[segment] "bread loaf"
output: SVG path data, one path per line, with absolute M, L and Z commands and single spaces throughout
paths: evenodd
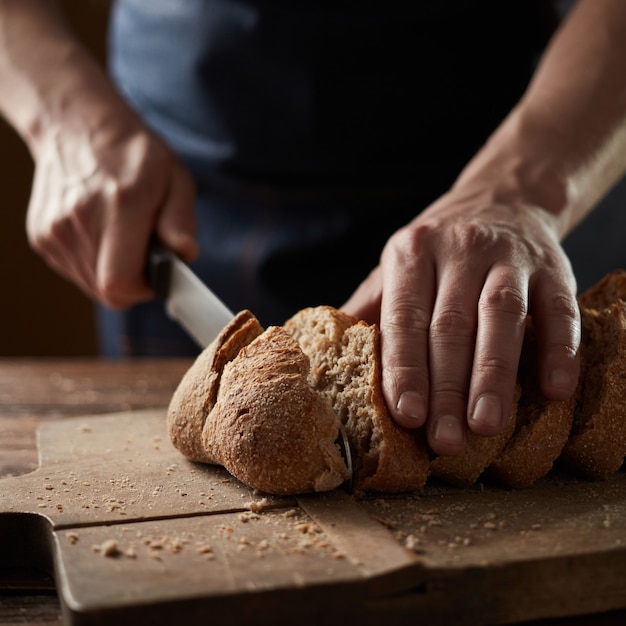
M 391 419 L 382 395 L 378 327 L 361 322 L 331 307 L 317 307 L 303 310 L 281 327 L 271 327 L 264 331 L 250 311 L 241 312 L 199 357 L 181 380 L 168 408 L 168 426 L 172 442 L 184 454 L 194 460 L 221 465 L 247 485 L 275 494 L 292 494 L 333 489 L 348 479 L 348 469 L 337 443 L 341 423 L 345 427 L 354 465 L 352 483 L 356 492 L 371 491 L 397 492 L 418 490 L 424 486 L 428 475 L 428 450 L 420 435 L 399 426 Z
M 578 298 L 583 322 L 580 378 L 577 393 L 568 401 L 547 401 L 541 394 L 536 376 L 537 348 L 530 316 L 521 359 L 515 401 L 508 427 L 500 436 L 485 438 L 468 433 L 466 450 L 457 456 L 432 458 L 421 429 L 410 431 L 395 424 L 385 404 L 381 383 L 380 331 L 376 325 L 369 325 L 329 306 L 303 308 L 282 326 L 264 330 L 252 313 L 243 310 L 200 355 L 182 379 L 170 402 L 167 420 L 171 440 L 182 453 L 194 461 L 219 464 L 248 485 L 270 493 L 292 494 L 333 489 L 348 479 L 348 469 L 337 440 L 342 427 L 347 435 L 353 459 L 352 483 L 356 493 L 370 492 L 397 493 L 421 490 L 430 475 L 456 485 L 471 485 L 484 475 L 512 488 L 528 487 L 549 472 L 555 461 L 590 479 L 604 479 L 622 466 L 626 453 L 626 270 L 615 270 Z

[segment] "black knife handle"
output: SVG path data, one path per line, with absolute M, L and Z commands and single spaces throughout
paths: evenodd
M 169 293 L 171 273 L 171 253 L 161 244 L 153 240 L 149 245 L 146 273 L 146 279 L 149 286 L 159 298 L 166 299 Z

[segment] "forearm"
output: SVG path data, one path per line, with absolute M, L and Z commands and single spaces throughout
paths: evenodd
M 524 97 L 461 175 L 456 185 L 469 185 L 470 190 L 485 177 L 499 181 L 496 200 L 530 203 L 541 207 L 554 217 L 560 237 L 565 236 L 596 204 L 626 170 L 626 74 L 623 69 L 626 56 L 626 3 L 621 0 L 580 0 L 568 19 L 552 41 Z
M 120 105 L 121 101 L 103 69 L 70 31 L 56 2 L 52 0 L 0 0 L 0 112 L 24 139 L 33 154 L 37 154 L 37 147 L 43 136 L 70 124 L 92 129 L 102 125 L 111 114 L 111 105 Z

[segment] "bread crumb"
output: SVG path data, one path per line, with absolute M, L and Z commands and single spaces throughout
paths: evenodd
M 244 507 L 249 510 L 256 513 L 264 511 L 268 507 L 269 503 L 267 498 L 263 498 L 258 501 L 251 501 L 245 504 L 244 503 Z
M 418 547 L 421 542 L 419 538 L 415 537 L 415 536 L 416 535 L 410 534 L 405 538 L 404 543 L 406 548 L 410 550 L 415 551 Z
M 208 554 L 213 552 L 213 548 L 211 545 L 207 544 L 202 544 L 197 547 L 197 552 L 201 554 Z
M 103 557 L 113 558 L 119 556 L 121 553 L 119 548 L 118 543 L 115 539 L 110 539 L 105 541 L 101 544 L 92 546 L 92 551 L 100 553 Z
M 79 536 L 76 532 L 70 531 L 68 531 L 65 535 L 69 543 L 73 545 L 74 544 L 79 540 Z
M 321 532 L 319 528 L 314 523 L 310 522 L 302 522 L 295 524 L 294 529 L 304 534 L 313 534 Z

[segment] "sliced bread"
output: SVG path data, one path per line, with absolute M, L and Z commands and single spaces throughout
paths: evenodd
M 462 452 L 453 456 L 439 456 L 432 459 L 430 466 L 431 476 L 450 484 L 457 486 L 470 486 L 477 481 L 485 469 L 493 463 L 514 432 L 516 421 L 517 404 L 520 393 L 520 386 L 516 385 L 515 395 L 509 419 L 501 434 L 487 437 L 477 435 L 469 430 L 466 436 L 466 445 Z
M 561 456 L 562 462 L 573 471 L 593 479 L 603 479 L 614 473 L 622 466 L 626 452 L 626 433 L 624 411 L 624 402 L 626 398 L 626 302 L 619 299 L 606 308 L 581 308 L 583 334 L 581 348 L 581 388 L 571 434 Z
M 350 444 L 354 463 L 353 486 L 356 492 L 377 491 L 392 493 L 414 491 L 423 488 L 429 473 L 429 459 L 427 447 L 421 433 L 404 429 L 393 421 L 382 394 L 380 348 L 380 332 L 377 326 L 366 324 L 327 305 L 302 309 L 286 322 L 284 327 L 298 342 L 311 361 L 309 381 L 313 389 L 328 398 L 345 427 Z
M 547 475 L 560 455 L 568 439 L 572 425 L 577 394 L 564 401 L 548 401 L 541 391 L 537 374 L 537 341 L 532 322 L 532 318 L 528 316 L 518 375 L 520 381 L 521 393 L 518 404 L 514 431 L 501 452 L 488 469 L 488 476 L 505 486 L 513 488 L 527 488 L 539 479 Z

